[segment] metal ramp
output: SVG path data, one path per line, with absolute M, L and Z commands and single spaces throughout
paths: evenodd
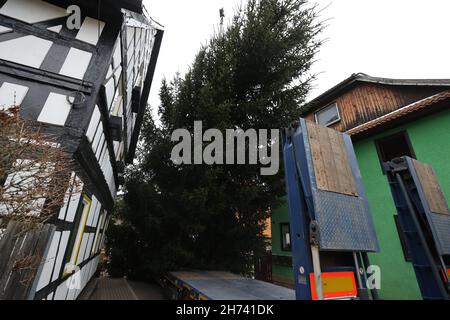
M 330 283 L 323 283 L 322 270 L 329 275 L 338 276 L 352 271 L 357 282 L 358 294 L 348 295 L 353 298 L 367 298 L 365 283 L 365 270 L 363 266 L 368 264 L 367 252 L 379 252 L 379 246 L 350 137 L 336 131 L 300 119 L 283 132 L 284 159 L 291 228 L 292 246 L 297 299 L 309 300 L 316 296 L 320 299 L 327 299 L 326 287 L 332 287 Z M 344 298 L 349 291 L 350 287 L 340 288 Z M 331 292 L 327 297 L 335 297 L 337 292 Z
M 450 286 L 448 276 L 448 270 L 450 254 L 450 212 L 432 167 L 408 157 L 403 157 L 384 164 L 384 168 L 387 174 L 393 197 L 398 212 L 400 228 L 403 233 L 411 256 L 414 269 L 423 298 L 427 300 L 436 300 L 449 299 Z

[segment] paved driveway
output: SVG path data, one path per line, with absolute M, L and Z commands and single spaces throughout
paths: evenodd
M 140 282 L 130 281 L 124 278 L 114 278 L 102 277 L 97 280 L 97 286 L 89 297 L 89 300 L 165 300 L 162 290 L 159 286 Z

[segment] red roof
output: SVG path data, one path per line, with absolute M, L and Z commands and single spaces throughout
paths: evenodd
M 409 114 L 432 106 L 437 103 L 441 102 L 447 99 L 450 99 L 450 91 L 444 91 L 434 95 L 408 105 L 375 119 L 358 126 L 347 131 L 346 133 L 350 135 L 356 135 L 382 125 L 386 123 L 394 120 Z

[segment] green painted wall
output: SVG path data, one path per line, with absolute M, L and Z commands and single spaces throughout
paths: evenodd
M 393 217 L 396 211 L 386 177 L 382 173 L 380 164 L 375 145 L 375 140 L 403 130 L 407 131 L 418 160 L 432 165 L 436 172 L 446 198 L 450 200 L 450 109 L 418 120 L 355 143 L 354 145 L 375 225 L 381 248 L 381 253 L 370 255 L 371 263 L 381 267 L 382 275 L 382 287 L 380 292 L 382 299 L 422 299 L 411 263 L 405 261 L 398 234 Z M 285 213 L 275 212 L 273 224 L 273 252 L 278 252 L 276 246 L 280 249 L 279 223 L 288 222 L 287 208 Z M 275 273 L 277 268 L 272 269 Z
M 382 287 L 380 293 L 381 297 L 385 299 L 420 299 L 420 295 L 414 273 L 410 263 L 406 262 L 402 251 L 398 234 L 393 217 L 396 212 L 387 180 L 387 177 L 382 174 L 380 164 L 373 139 L 371 139 L 354 144 L 358 160 L 374 222 L 381 249 L 380 253 L 369 255 L 371 264 L 377 265 L 381 267 L 382 277 Z
M 285 204 L 274 210 L 271 215 L 272 227 L 272 252 L 274 255 L 287 256 L 291 256 L 290 252 L 284 251 L 281 248 L 281 229 L 280 224 L 289 222 L 289 215 L 288 211 L 287 198 L 282 200 L 286 203 Z
M 294 281 L 293 270 L 293 268 L 291 267 L 282 266 L 274 264 L 272 266 L 272 274 L 291 280 L 293 286 Z
M 287 203 L 287 199 L 285 199 L 285 204 L 274 210 L 271 215 L 272 227 L 272 255 L 279 256 L 291 256 L 291 252 L 283 251 L 281 248 L 281 228 L 280 224 L 285 223 L 289 223 L 288 207 Z M 274 263 L 272 265 L 272 274 L 294 281 L 293 271 L 292 267 L 278 265 Z

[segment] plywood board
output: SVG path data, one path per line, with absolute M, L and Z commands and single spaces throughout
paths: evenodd
M 357 196 L 356 183 L 349 162 L 347 151 L 342 134 L 334 130 L 307 121 L 307 128 L 313 164 L 316 180 L 317 188 L 321 190 L 354 196 Z
M 445 198 L 439 183 L 436 175 L 433 169 L 430 165 L 422 163 L 416 160 L 413 160 L 413 164 L 420 182 L 423 191 L 431 212 L 435 213 L 442 214 L 450 215 L 450 212 Z

